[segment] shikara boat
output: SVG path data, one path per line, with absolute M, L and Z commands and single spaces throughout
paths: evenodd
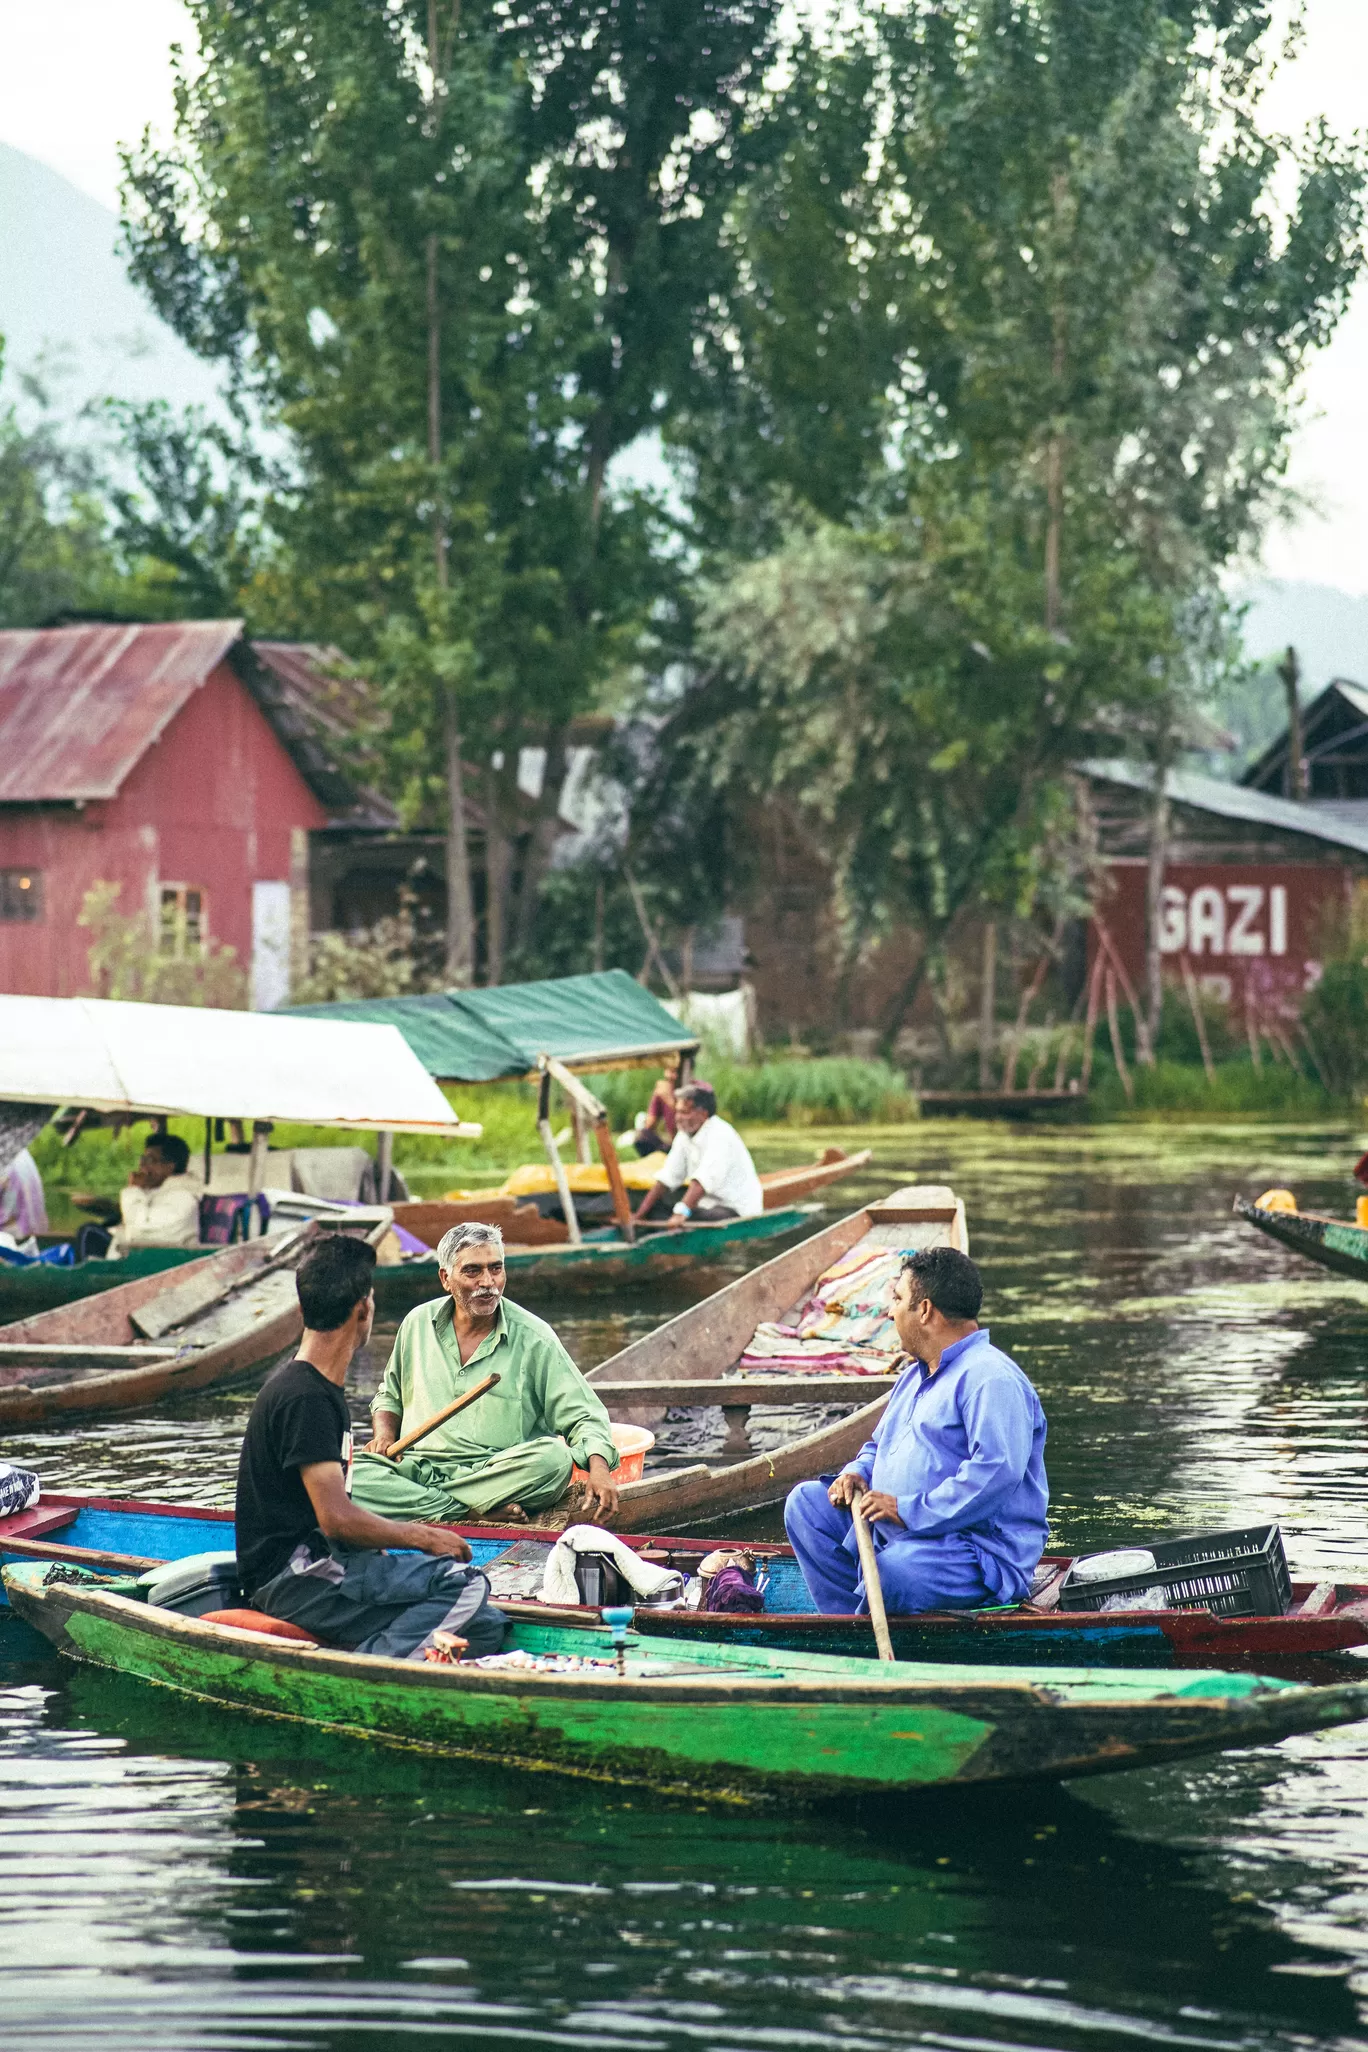
M 794 1234 L 810 1220 L 804 1203 L 814 1193 L 868 1165 L 869 1151 L 761 1176 L 767 1208 L 760 1218 L 639 1229 L 630 1244 L 615 1225 L 585 1230 L 580 1245 L 573 1245 L 561 1221 L 542 1218 L 532 1205 L 515 1199 L 394 1205 L 396 1223 L 424 1238 L 463 1218 L 487 1218 L 505 1231 L 508 1271 L 516 1286 L 530 1294 L 603 1291 L 631 1285 L 648 1286 L 720 1260 L 737 1247 Z M 204 1258 L 204 1249 L 137 1249 L 121 1259 L 93 1259 L 67 1266 L 0 1264 L 0 1321 L 23 1317 L 83 1299 Z M 440 1293 L 435 1256 L 416 1255 L 376 1271 L 377 1314 L 385 1321 L 397 1320 L 416 1305 Z M 519 1234 L 536 1235 L 535 1245 L 524 1243 Z
M 0 1328 L 0 1427 L 25 1428 L 80 1416 L 117 1413 L 146 1406 L 169 1396 L 223 1387 L 245 1379 L 292 1345 L 303 1328 L 293 1271 L 315 1229 L 310 1223 L 283 1237 L 250 1241 L 204 1257 L 180 1269 L 147 1275 L 99 1295 Z
M 639 1228 L 630 1244 L 614 1225 L 585 1231 L 580 1244 L 563 1243 L 528 1246 L 506 1241 L 506 1265 L 512 1291 L 533 1294 L 603 1291 L 631 1285 L 647 1286 L 723 1259 L 733 1249 L 794 1234 L 809 1223 L 811 1214 L 798 1205 L 788 1205 L 753 1218 L 684 1225 Z M 435 1254 L 431 1258 L 416 1257 L 376 1271 L 377 1313 L 385 1320 L 397 1319 L 416 1305 L 441 1294 Z
M 3 1570 L 10 1604 L 64 1655 L 224 1706 L 298 1721 L 370 1742 L 381 1741 L 728 1802 L 890 1796 L 936 1787 L 1072 1778 L 1259 1744 L 1368 1717 L 1368 1682 L 1315 1690 L 1250 1675 L 1012 1670 L 923 1665 L 910 1668 L 711 1640 L 661 1643 L 630 1632 L 620 1666 L 607 1628 L 570 1613 L 515 1620 L 506 1652 L 527 1656 L 524 1664 L 432 1665 L 325 1649 L 153 1606 L 130 1578 L 103 1583 L 89 1571 L 34 1562 Z M 557 1672 L 534 1664 L 548 1655 L 595 1663 Z
M 1093 1613 L 1060 1610 L 1051 1604 L 1070 1559 L 1051 1555 L 1044 1564 L 1057 1572 L 1035 1603 L 965 1612 L 931 1612 L 888 1620 L 897 1659 L 997 1665 L 1220 1668 L 1323 1681 L 1343 1678 L 1345 1649 L 1368 1645 L 1368 1584 L 1293 1580 L 1291 1608 L 1282 1616 L 1222 1616 L 1209 1609 Z M 166 1561 L 233 1549 L 234 1531 L 231 1511 L 70 1493 L 45 1494 L 39 1506 L 0 1521 L 0 1562 L 53 1561 L 132 1578 Z M 636 1626 L 645 1634 L 674 1642 L 704 1639 L 775 1649 L 870 1658 L 876 1653 L 869 1617 L 817 1614 L 792 1551 L 784 1545 L 746 1542 L 769 1580 L 765 1612 L 754 1615 L 639 1607 Z M 545 1613 L 533 1598 L 557 1534 L 545 1527 L 462 1525 L 476 1564 L 486 1570 L 500 1605 L 530 1622 Z M 647 1540 L 639 1548 L 649 1559 L 692 1576 L 715 1540 L 684 1536 Z M 594 1613 L 575 1613 L 585 1623 Z
M 1235 1198 L 1234 1212 L 1268 1237 L 1328 1269 L 1361 1282 L 1368 1282 L 1368 1229 L 1322 1215 L 1266 1209 L 1243 1198 Z

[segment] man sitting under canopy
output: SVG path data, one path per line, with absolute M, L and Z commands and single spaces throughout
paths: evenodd
M 471 1221 L 448 1230 L 437 1248 L 443 1298 L 417 1306 L 401 1323 L 381 1387 L 372 1401 L 373 1437 L 355 1461 L 352 1495 L 356 1503 L 384 1517 L 450 1522 L 500 1511 L 505 1516 L 527 1515 L 556 1501 L 570 1483 L 572 1464 L 588 1472 L 586 1513 L 599 1523 L 611 1518 L 619 1500 L 611 1472 L 620 1462 L 606 1411 L 548 1324 L 505 1298 L 504 1244 L 498 1227 Z M 397 1461 L 376 1457 L 492 1372 L 499 1374 L 499 1384 Z
M 699 1079 L 677 1090 L 675 1108 L 678 1130 L 659 1176 L 634 1214 L 637 1223 L 668 1210 L 672 1222 L 682 1225 L 695 1218 L 701 1221 L 756 1217 L 764 1211 L 764 1192 L 749 1152 L 735 1127 L 717 1115 L 716 1095 L 711 1086 Z
M 128 1183 L 120 1193 L 121 1223 L 115 1228 L 108 1251 L 111 1259 L 125 1254 L 133 1247 L 195 1247 L 201 1242 L 199 1205 L 204 1186 L 200 1179 L 190 1173 L 188 1144 L 176 1135 L 155 1131 L 148 1136 L 141 1158 Z
M 891 1614 L 1013 1603 L 1024 1599 L 1045 1544 L 1048 1489 L 1043 1457 L 1047 1425 L 1036 1392 L 1018 1365 L 991 1344 L 990 1334 L 977 1323 L 983 1292 L 977 1266 L 957 1249 L 937 1247 L 907 1256 L 894 1286 L 894 1321 L 901 1346 L 911 1357 L 869 1442 L 841 1474 L 795 1487 L 785 1506 L 785 1526 L 815 1603 L 825 1613 L 848 1614 L 867 1609 L 853 1520 L 861 1516 L 873 1532 L 886 1608 Z M 851 1501 L 859 1484 L 866 1491 L 856 1507 Z

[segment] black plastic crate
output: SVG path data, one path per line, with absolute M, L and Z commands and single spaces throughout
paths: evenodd
M 1291 1606 L 1292 1590 L 1280 1528 L 1273 1524 L 1230 1531 L 1198 1534 L 1170 1541 L 1127 1543 L 1146 1544 L 1155 1557 L 1155 1568 L 1139 1574 L 1102 1581 L 1076 1580 L 1072 1568 L 1060 1588 L 1059 1609 L 1097 1612 L 1111 1596 L 1137 1594 L 1161 1584 L 1169 1594 L 1169 1607 L 1176 1609 L 1205 1609 L 1224 1617 L 1283 1615 Z

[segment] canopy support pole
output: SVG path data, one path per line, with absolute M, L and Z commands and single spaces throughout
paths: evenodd
M 255 1198 L 264 1186 L 271 1129 L 270 1122 L 254 1121 L 248 1172 L 248 1195 Z
M 612 1196 L 616 1224 L 628 1246 L 635 1243 L 635 1231 L 630 1202 L 605 1107 L 576 1075 L 553 1057 L 543 1056 L 538 1059 L 543 1075 L 544 1098 L 549 1097 L 549 1082 L 552 1076 L 565 1092 L 575 1109 L 577 1131 L 581 1130 L 581 1117 L 592 1124 Z
M 393 1166 L 394 1134 L 389 1130 L 381 1130 L 377 1136 L 376 1177 L 377 1187 L 377 1203 L 386 1204 L 390 1201 Z
M 565 1170 L 561 1159 L 549 1116 L 550 1104 L 550 1073 L 543 1065 L 540 1089 L 537 1126 L 551 1166 L 571 1244 L 575 1246 L 582 1246 L 582 1234 Z

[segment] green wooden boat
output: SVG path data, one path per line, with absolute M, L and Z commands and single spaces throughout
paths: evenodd
M 752 1218 L 643 1233 L 629 1246 L 612 1227 L 586 1236 L 582 1245 L 556 1244 L 507 1252 L 508 1275 L 528 1294 L 605 1290 L 635 1283 L 647 1285 L 716 1261 L 738 1246 L 779 1238 L 807 1226 L 811 1213 L 793 1204 Z M 0 1324 L 21 1319 L 223 1251 L 200 1249 L 138 1249 L 121 1259 L 87 1261 L 68 1267 L 0 1264 Z M 387 1322 L 397 1320 L 420 1303 L 440 1294 L 435 1257 L 419 1257 L 376 1270 L 375 1287 L 378 1315 Z
M 1335 1273 L 1368 1283 L 1368 1230 L 1348 1221 L 1337 1220 L 1323 1215 L 1269 1210 L 1242 1198 L 1235 1198 L 1234 1213 L 1272 1239 Z
M 133 1580 L 105 1580 L 78 1568 L 33 1561 L 4 1568 L 4 1585 L 15 1611 L 66 1656 L 225 1706 L 297 1721 L 351 1736 L 730 1802 L 901 1794 L 938 1786 L 1072 1778 L 1267 1742 L 1368 1717 L 1368 1683 L 1313 1690 L 1246 1675 L 1185 1671 L 1153 1672 L 885 1666 L 858 1659 L 704 1642 L 645 1641 L 630 1633 L 623 1675 L 613 1666 L 609 1631 L 568 1612 L 514 1623 L 508 1649 L 534 1656 L 570 1653 L 605 1663 L 569 1673 L 481 1663 L 435 1666 L 316 1648 L 147 1605 Z
M 0 1322 L 8 1322 L 100 1294 L 119 1285 L 211 1256 L 222 1249 L 204 1247 L 196 1248 L 139 1249 L 118 1260 L 93 1259 L 67 1266 L 0 1264 Z
M 521 1296 L 610 1290 L 619 1286 L 646 1285 L 700 1268 L 725 1256 L 733 1248 L 780 1238 L 810 1225 L 811 1212 L 797 1205 L 769 1211 L 756 1217 L 640 1232 L 634 1244 L 628 1244 L 613 1227 L 585 1235 L 582 1245 L 558 1244 L 506 1249 L 506 1266 L 510 1282 Z M 375 1271 L 377 1315 L 387 1320 L 401 1316 L 418 1304 L 441 1294 L 435 1255 L 429 1259 L 418 1257 Z

